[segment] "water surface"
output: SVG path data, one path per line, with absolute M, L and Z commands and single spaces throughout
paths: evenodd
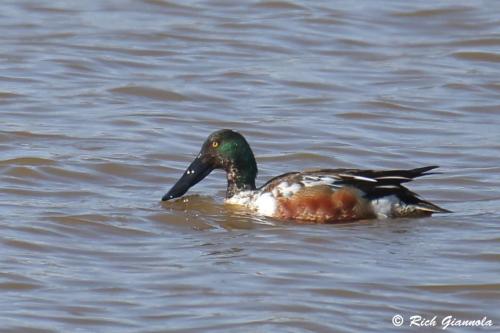
M 486 315 L 498 327 L 499 288 L 500 120 L 500 4 L 493 1 L 414 2 L 370 1 L 169 1 L 165 0 L 68 2 L 64 1 L 3 1 L 0 5 L 0 252 L 0 318 L 4 332 L 385 332 L 396 329 L 390 320 L 401 313 L 406 330 L 411 315 L 480 319 Z M 224 207 L 225 175 L 217 171 L 190 191 L 185 200 L 161 205 L 160 199 L 196 155 L 206 135 L 222 127 L 241 131 L 251 144 L 259 164 L 258 184 L 280 173 L 316 167 L 399 168 L 440 165 L 442 174 L 427 177 L 410 184 L 412 190 L 455 213 L 420 219 L 377 220 L 337 225 L 298 225 L 250 215 Z M 449 327 L 448 332 L 472 332 L 480 329 Z

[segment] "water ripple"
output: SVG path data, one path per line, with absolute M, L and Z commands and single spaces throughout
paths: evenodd
M 0 103 L 3 109 L 0 130 L 0 293 L 0 318 L 5 332 L 71 332 L 77 330 L 135 332 L 252 332 L 261 331 L 314 332 L 388 332 L 393 314 L 453 315 L 459 319 L 490 318 L 497 324 L 499 219 L 499 68 L 498 5 L 475 0 L 455 3 L 368 1 L 333 3 L 296 0 L 262 0 L 249 2 L 145 0 L 101 1 L 1 2 Z M 314 168 L 409 168 L 426 165 L 441 165 L 440 173 L 409 183 L 408 188 L 455 212 L 430 218 L 362 221 L 336 225 L 299 224 L 256 216 L 247 211 L 223 205 L 227 178 L 216 170 L 177 201 L 162 203 L 159 198 L 172 186 L 198 152 L 208 133 L 220 128 L 233 128 L 245 134 L 259 163 L 258 185 L 283 172 Z

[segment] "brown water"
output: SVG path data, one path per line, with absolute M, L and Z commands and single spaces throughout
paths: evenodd
M 450 314 L 460 320 L 487 318 L 500 326 L 500 1 L 291 1 L 179 1 L 157 0 L 129 1 L 13 1 L 0 3 L 0 229 L 0 331 L 5 332 L 380 332 L 396 330 L 390 319 L 400 313 L 408 330 L 410 315 L 437 316 L 438 331 L 441 318 Z M 225 175 L 217 171 L 190 191 L 185 200 L 163 205 L 159 201 L 198 151 L 208 133 L 221 128 L 233 128 L 245 134 L 259 160 L 259 184 L 280 173 L 314 167 L 407 168 L 437 164 L 443 173 L 412 182 L 411 189 L 454 213 L 429 218 L 370 221 L 339 225 L 299 225 L 251 216 L 224 208 Z M 450 327 L 447 332 L 472 332 L 486 329 Z

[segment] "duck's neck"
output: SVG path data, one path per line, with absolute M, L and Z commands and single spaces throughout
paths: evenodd
M 236 194 L 242 191 L 256 190 L 255 181 L 257 172 L 257 168 L 252 164 L 238 167 L 233 164 L 226 169 L 228 186 L 227 185 L 226 200 L 232 197 Z

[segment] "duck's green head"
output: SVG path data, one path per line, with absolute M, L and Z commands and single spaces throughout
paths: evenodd
M 255 180 L 257 173 L 257 167 L 254 155 L 249 145 L 243 136 L 237 132 L 228 129 L 224 129 L 212 133 L 203 144 L 200 152 L 181 177 L 171 189 L 163 196 L 162 201 L 170 200 L 182 196 L 193 186 L 202 180 L 214 169 L 221 169 L 225 170 L 227 174 L 228 186 L 226 195 L 227 199 L 239 191 L 255 189 Z

